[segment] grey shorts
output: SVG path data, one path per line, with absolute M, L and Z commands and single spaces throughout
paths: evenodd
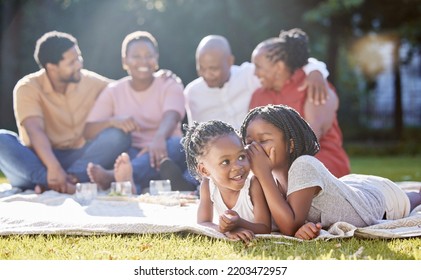
M 388 179 L 384 178 L 380 183 L 372 186 L 377 188 L 381 191 L 385 198 L 386 210 L 385 208 L 386 219 L 390 220 L 394 220 L 406 217 L 409 215 L 410 209 L 410 202 L 408 197 L 405 191 L 400 188 L 399 186 Z

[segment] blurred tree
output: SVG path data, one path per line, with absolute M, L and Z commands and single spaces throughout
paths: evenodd
M 395 79 L 394 88 L 395 93 L 394 124 L 395 132 L 398 139 L 401 139 L 404 126 L 403 121 L 402 94 L 402 83 L 400 67 L 407 59 L 401 60 L 399 53 L 403 41 L 409 42 L 412 48 L 419 48 L 421 41 L 421 15 L 421 0 L 403 0 L 398 2 L 391 0 L 384 0 L 382 1 L 366 1 L 358 8 L 357 13 L 359 17 L 357 24 L 358 28 L 365 32 L 372 30 L 379 33 L 389 33 L 394 39 L 395 46 L 394 49 L 394 68 L 393 70 Z
M 7 0 L 0 0 L 0 68 L 0 127 L 15 130 L 16 128 L 15 124 L 9 121 L 13 115 L 13 106 L 11 106 L 13 97 L 11 93 L 13 89 L 14 84 L 9 82 L 19 75 L 20 65 L 17 61 L 19 56 L 19 47 L 21 44 L 19 33 L 22 27 L 22 18 L 21 7 L 28 1 L 22 0 L 13 1 Z M 7 33 L 13 34 L 9 40 L 5 40 L 6 36 L 4 35 Z M 9 26 L 13 26 L 8 31 Z M 11 25 L 14 20 L 15 24 Z
M 317 6 L 305 14 L 304 18 L 311 22 L 316 22 L 328 29 L 329 39 L 327 50 L 329 56 L 327 60 L 331 70 L 331 79 L 336 80 L 336 62 L 338 46 L 339 42 L 349 42 L 350 38 L 363 36 L 370 32 L 383 33 L 391 34 L 395 39 L 394 63 L 395 91 L 394 129 L 398 139 L 402 138 L 403 124 L 402 95 L 400 69 L 401 61 L 399 57 L 399 49 L 403 40 L 410 42 L 414 48 L 418 48 L 421 41 L 421 19 L 420 15 L 421 9 L 421 0 L 404 0 L 399 2 L 392 0 L 375 1 L 363 0 L 333 0 L 315 1 L 309 0 L 308 3 L 312 3 Z M 371 77 L 366 77 L 368 81 L 368 85 L 372 84 Z
M 56 30 L 72 33 L 78 40 L 84 57 L 84 67 L 114 79 L 118 79 L 126 75 L 121 66 L 121 58 L 120 49 L 123 38 L 129 33 L 136 30 L 145 30 L 150 32 L 157 38 L 160 48 L 160 67 L 170 69 L 180 76 L 185 84 L 197 77 L 195 66 L 195 49 L 202 37 L 211 34 L 220 34 L 226 36 L 230 42 L 238 64 L 250 60 L 251 52 L 258 43 L 269 37 L 277 36 L 281 30 L 299 27 L 306 31 L 310 38 L 311 55 L 327 62 L 331 74 L 330 79 L 338 87 L 338 91 L 342 94 L 341 99 L 353 100 L 352 107 L 349 103 L 341 110 L 347 110 L 354 115 L 346 117 L 353 119 L 357 113 L 359 99 L 355 93 L 363 91 L 351 77 L 352 73 L 344 59 L 353 39 L 361 37 L 370 31 L 380 32 L 387 31 L 398 33 L 399 37 L 414 43 L 419 43 L 420 19 L 416 16 L 419 11 L 420 0 L 404 0 L 400 2 L 391 0 L 259 0 L 119 0 L 0 0 L 0 127 L 14 129 L 12 98 L 12 91 L 15 84 L 22 76 L 39 69 L 33 60 L 33 52 L 36 39 L 47 31 Z

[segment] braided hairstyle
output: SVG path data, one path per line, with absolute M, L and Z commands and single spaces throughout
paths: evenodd
M 249 112 L 245 118 L 241 127 L 242 142 L 246 145 L 246 139 L 247 129 L 250 122 L 256 119 L 261 119 L 273 125 L 283 132 L 284 138 L 287 144 L 287 149 L 290 150 L 291 142 L 287 140 L 292 139 L 294 144 L 293 152 L 289 154 L 289 167 L 295 159 L 302 155 L 315 155 L 320 150 L 320 146 L 316 136 L 309 125 L 296 110 L 286 105 L 271 105 L 256 107 Z
M 266 56 L 271 63 L 275 63 L 279 61 L 283 61 L 290 70 L 292 74 L 298 69 L 302 67 L 308 63 L 309 54 L 308 41 L 308 37 L 305 32 L 297 28 L 286 31 L 281 31 L 279 37 L 271 38 L 264 41 L 259 44 L 256 49 L 264 48 L 266 52 Z
M 195 177 L 200 181 L 201 177 L 197 169 L 198 165 L 198 158 L 206 154 L 209 149 L 210 145 L 216 140 L 221 137 L 233 134 L 239 136 L 238 134 L 232 126 L 222 121 L 216 120 L 210 120 L 212 121 L 203 122 L 201 123 L 195 122 L 190 127 L 186 124 L 183 125 L 183 129 L 185 130 L 185 135 L 182 139 L 181 142 L 186 155 L 187 166 L 189 170 L 191 175 Z

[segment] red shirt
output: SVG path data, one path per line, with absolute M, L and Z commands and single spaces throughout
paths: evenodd
M 304 109 L 304 104 L 307 98 L 306 91 L 299 91 L 298 88 L 305 81 L 306 76 L 302 69 L 298 69 L 286 82 L 280 92 L 263 88 L 260 88 L 255 91 L 252 97 L 249 108 L 252 109 L 259 106 L 264 106 L 270 104 L 283 104 L 291 107 L 298 111 L 305 120 Z M 332 174 L 339 178 L 350 173 L 350 164 L 349 159 L 342 145 L 343 141 L 342 134 L 336 116 L 331 127 L 319 140 L 320 146 L 320 151 L 314 156 L 317 158 L 327 167 Z

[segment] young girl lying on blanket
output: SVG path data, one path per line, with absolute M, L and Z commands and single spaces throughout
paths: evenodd
M 406 193 L 395 184 L 388 179 L 375 176 L 351 174 L 338 179 L 314 156 L 319 150 L 319 144 L 314 133 L 306 121 L 292 108 L 282 105 L 268 105 L 252 109 L 246 117 L 241 128 L 242 139 L 247 148 L 247 152 L 253 172 L 260 182 L 272 216 L 281 233 L 287 235 L 293 235 L 305 222 L 321 223 L 322 227 L 326 229 L 334 223 L 342 220 L 357 227 L 364 227 L 378 223 L 383 219 L 398 219 L 408 216 L 411 210 L 421 203 L 421 193 L 417 192 Z M 314 236 L 301 237 L 307 239 Z
M 186 136 L 181 140 L 186 154 L 187 165 L 191 174 L 201 180 L 200 199 L 197 216 L 197 223 L 216 229 L 225 234 L 228 238 L 248 242 L 254 238 L 254 234 L 271 233 L 271 217 L 262 189 L 258 180 L 250 174 L 250 166 L 245 149 L 238 134 L 230 124 L 215 120 L 198 124 L 197 122 L 190 127 L 185 126 Z M 219 225 L 213 222 L 214 208 L 219 216 Z M 308 231 L 306 225 L 301 231 Z

